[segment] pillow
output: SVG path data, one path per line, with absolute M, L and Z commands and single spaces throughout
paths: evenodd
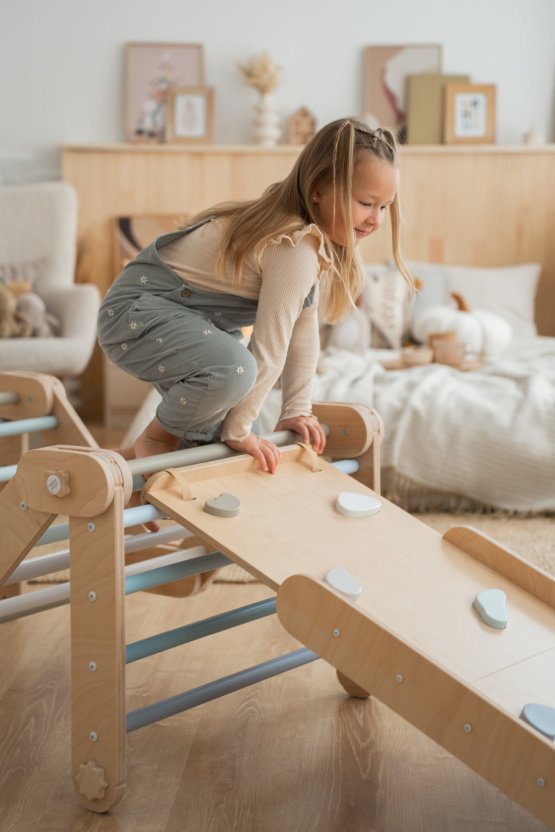
M 534 318 L 534 308 L 536 291 L 542 264 L 534 263 L 518 265 L 492 268 L 481 268 L 466 266 L 445 266 L 449 291 L 459 292 L 464 297 L 471 309 L 480 308 L 494 312 L 506 320 L 511 326 L 515 336 L 533 336 L 538 334 Z
M 427 310 L 438 306 L 451 305 L 450 291 L 446 271 L 446 267 L 441 264 L 424 263 L 412 261 L 406 263 L 417 285 L 417 289 L 410 312 L 410 321 L 409 328 L 412 338 L 417 341 L 414 330 L 414 322 Z
M 385 265 L 375 265 L 365 264 L 365 278 L 361 295 L 360 308 L 368 316 L 371 328 L 372 337 L 370 347 L 399 349 L 405 337 L 408 321 L 408 306 L 410 298 L 406 285 L 401 275 L 396 269 L 392 269 Z
M 463 296 L 471 309 L 483 309 L 496 313 L 511 325 L 514 335 L 533 336 L 537 334 L 534 311 L 535 295 L 541 271 L 541 264 L 531 263 L 500 267 L 487 267 L 461 266 L 411 261 L 406 264 L 413 275 L 422 279 L 424 283 L 421 295 L 428 294 L 427 284 L 437 283 L 433 291 L 439 301 L 438 305 L 451 305 L 450 292 L 457 292 Z M 418 296 L 413 311 L 413 320 L 424 309 L 417 306 Z M 445 294 L 441 300 L 443 282 Z M 426 309 L 435 304 L 428 304 L 426 299 Z

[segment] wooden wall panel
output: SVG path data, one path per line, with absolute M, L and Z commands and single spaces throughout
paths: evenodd
M 401 194 L 403 215 L 402 248 L 406 258 L 462 265 L 497 266 L 528 262 L 542 262 L 543 268 L 537 299 L 536 320 L 541 334 L 555 335 L 555 144 L 541 147 L 461 146 L 406 146 L 401 149 Z M 63 178 L 76 186 L 80 204 L 78 281 L 95 283 L 105 293 L 112 280 L 112 219 L 120 215 L 154 213 L 192 213 L 222 200 L 255 198 L 268 185 L 286 176 L 300 151 L 298 147 L 282 146 L 272 149 L 247 146 L 201 146 L 197 147 L 119 145 L 111 146 L 67 146 L 62 149 Z M 100 420 L 103 412 L 102 360 L 97 350 L 83 378 L 83 417 Z M 361 249 L 366 262 L 381 262 L 390 256 L 389 231 L 386 226 L 381 234 L 364 242 Z

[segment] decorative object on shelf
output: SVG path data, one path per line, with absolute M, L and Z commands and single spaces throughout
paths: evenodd
M 445 114 L 444 110 L 445 100 L 445 88 L 448 83 L 467 83 L 471 80 L 468 75 L 446 75 L 439 73 L 426 73 L 408 76 L 406 90 L 407 98 L 407 133 L 406 140 L 407 144 L 427 145 L 432 144 L 443 144 L 444 138 Z
M 184 87 L 180 86 L 171 88 L 168 93 L 166 129 L 166 141 L 171 142 L 188 143 L 203 142 L 210 143 L 213 139 L 213 107 L 214 97 L 212 87 Z
M 370 124 L 377 122 L 376 126 L 387 127 L 396 131 L 400 142 L 404 142 L 406 135 L 406 80 L 410 75 L 426 73 L 440 73 L 442 69 L 442 47 L 438 45 L 374 45 L 366 47 L 364 54 L 363 93 L 363 106 L 362 110 L 366 122 Z
M 533 124 L 529 130 L 524 133 L 522 138 L 523 144 L 530 146 L 540 146 L 545 144 L 545 137 L 543 133 L 535 128 Z
M 279 121 L 272 93 L 278 85 L 281 67 L 275 64 L 267 52 L 264 52 L 243 64 L 239 63 L 239 67 L 248 84 L 256 89 L 260 94 L 260 99 L 255 108 L 256 113 L 254 121 L 254 136 L 257 144 L 267 147 L 276 146 L 281 135 Z
M 153 43 L 128 43 L 126 47 L 125 96 L 125 140 L 133 142 L 161 142 L 165 140 L 167 102 L 169 90 L 176 86 L 200 86 L 204 83 L 203 46 L 198 44 Z
M 490 84 L 448 84 L 446 88 L 445 111 L 445 144 L 486 144 L 495 142 L 495 121 L 496 87 Z
M 307 107 L 301 107 L 290 116 L 288 123 L 288 140 L 289 144 L 298 145 L 305 145 L 316 134 L 316 117 Z

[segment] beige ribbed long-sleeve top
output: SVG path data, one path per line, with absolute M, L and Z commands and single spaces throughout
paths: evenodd
M 215 264 L 221 242 L 225 219 L 215 219 L 160 249 L 160 256 L 179 276 L 192 285 L 213 292 L 220 292 L 258 300 L 257 312 L 249 347 L 257 363 L 258 373 L 254 386 L 241 403 L 230 410 L 226 416 L 221 434 L 222 439 L 242 440 L 249 433 L 266 397 L 281 375 L 282 401 L 281 419 L 310 414 L 312 381 L 319 355 L 318 308 L 318 280 L 322 272 L 329 268 L 330 261 L 321 232 L 316 225 L 310 224 L 290 233 L 280 235 L 266 245 L 258 257 L 250 254 L 245 260 L 241 282 L 233 281 L 231 266 L 227 264 L 223 274 L 217 274 Z M 315 291 L 313 304 L 303 309 L 304 301 L 314 285 Z

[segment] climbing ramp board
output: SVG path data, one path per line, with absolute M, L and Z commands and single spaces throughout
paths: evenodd
M 555 827 L 555 743 L 519 717 L 524 705 L 533 702 L 555 707 L 555 582 L 552 577 L 470 528 L 457 527 L 442 535 L 328 464 L 302 445 L 282 449 L 281 461 L 274 476 L 260 471 L 252 457 L 239 457 L 160 473 L 149 479 L 144 497 L 278 592 L 278 616 L 287 630 L 339 670 L 343 678 L 374 695 L 545 822 Z M 473 608 L 474 596 L 488 588 L 502 589 L 507 595 L 508 625 L 502 630 L 486 625 Z M 347 517 L 335 510 L 338 494 L 347 491 L 380 499 L 382 510 L 370 517 Z M 325 577 L 337 566 L 360 591 L 356 603 L 326 584 Z M 205 511 L 205 504 L 223 494 L 232 495 L 241 504 L 236 516 L 215 516 Z

